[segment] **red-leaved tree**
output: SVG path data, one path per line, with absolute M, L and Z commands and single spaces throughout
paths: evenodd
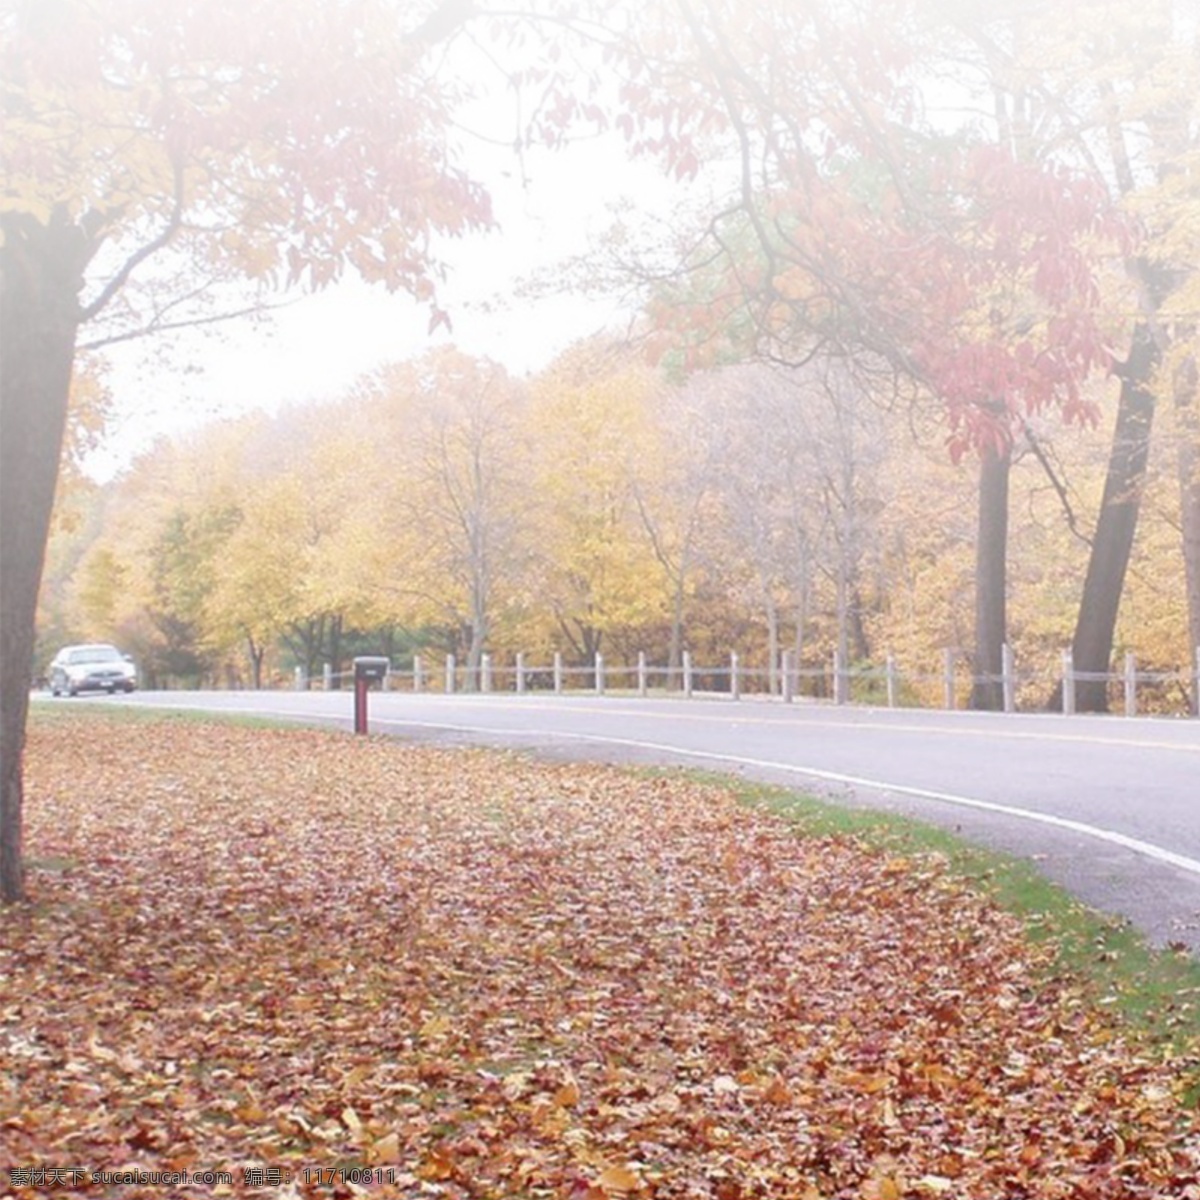
M 1008 476 L 1011 452 L 1031 416 L 1053 410 L 1067 423 L 1094 420 L 1083 381 L 1111 365 L 1108 318 L 1097 281 L 1109 257 L 1129 253 L 1128 229 L 1095 176 L 1067 168 L 1033 138 L 1027 98 L 964 15 L 930 0 L 906 0 L 886 7 L 863 0 L 768 1 L 748 7 L 730 0 L 674 0 L 609 18 L 608 58 L 622 68 L 615 122 L 635 152 L 655 156 L 677 177 L 701 173 L 721 198 L 684 247 L 679 285 L 660 290 L 654 318 L 683 344 L 685 361 L 700 366 L 720 355 L 755 353 L 800 364 L 819 354 L 890 370 L 915 382 L 940 401 L 951 455 L 977 454 L 980 464 L 974 704 L 997 707 L 1005 622 Z M 539 66 L 537 84 L 552 92 L 570 84 Z M 944 115 L 939 108 L 981 111 L 971 120 Z M 1002 12 L 985 17 L 997 28 L 1007 19 Z

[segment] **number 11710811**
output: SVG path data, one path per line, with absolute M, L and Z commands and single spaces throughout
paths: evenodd
M 398 1183 L 398 1173 L 395 1168 L 346 1167 L 344 1168 L 306 1168 L 300 1172 L 301 1181 L 305 1184 L 324 1185 L 343 1185 L 376 1186 Z

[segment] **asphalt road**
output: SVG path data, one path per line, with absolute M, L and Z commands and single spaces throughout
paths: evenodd
M 1183 943 L 1200 955 L 1200 722 L 1184 720 L 898 711 L 717 699 L 671 700 L 537 695 L 445 696 L 371 692 L 370 731 L 429 741 L 527 747 L 552 756 L 631 763 L 687 764 L 783 784 L 840 801 L 909 814 L 963 834 L 975 842 L 1032 858 L 1048 876 L 1097 909 L 1129 919 L 1157 944 Z M 128 697 L 61 700 L 57 703 L 122 703 L 247 713 L 352 727 L 353 693 L 143 693 Z

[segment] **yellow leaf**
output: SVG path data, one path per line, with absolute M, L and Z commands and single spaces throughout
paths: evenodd
M 917 1180 L 915 1186 L 920 1189 L 939 1195 L 950 1191 L 953 1186 L 953 1181 L 945 1176 L 935 1175 L 926 1175 Z
M 399 1135 L 393 1132 L 373 1144 L 371 1148 L 371 1160 L 377 1164 L 398 1164 L 401 1160 L 401 1153 Z
M 352 1107 L 346 1107 L 341 1114 L 341 1119 L 343 1123 L 352 1135 L 357 1138 L 361 1137 L 363 1132 L 362 1122 Z
M 682 1107 L 682 1101 L 676 1092 L 671 1091 L 659 1094 L 650 1103 L 650 1107 L 657 1113 L 671 1115 L 678 1112 Z
M 619 1193 L 639 1190 L 642 1185 L 642 1181 L 639 1175 L 628 1167 L 622 1166 L 612 1166 L 605 1170 L 596 1181 L 596 1185 L 605 1192 L 615 1192 Z
M 856 1072 L 852 1072 L 845 1077 L 845 1082 L 850 1086 L 865 1094 L 875 1094 L 888 1088 L 892 1081 L 891 1076 L 884 1072 L 879 1072 L 868 1074 Z
M 581 1094 L 577 1083 L 574 1079 L 570 1079 L 555 1092 L 553 1097 L 555 1105 L 561 1108 L 573 1108 L 580 1102 Z
M 93 1033 L 88 1043 L 88 1048 L 94 1058 L 104 1062 L 116 1062 L 119 1056 L 116 1052 L 102 1045 L 98 1040 L 97 1036 Z

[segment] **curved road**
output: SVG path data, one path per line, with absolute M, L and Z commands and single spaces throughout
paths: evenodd
M 541 753 L 606 761 L 685 764 L 747 775 L 855 804 L 910 814 L 963 834 L 976 842 L 1035 859 L 1043 872 L 1098 909 L 1128 918 L 1158 944 L 1183 943 L 1200 953 L 1200 721 L 913 711 L 721 700 L 680 700 L 538 695 L 445 696 L 371 692 L 370 731 L 417 739 L 532 748 Z M 171 693 L 142 693 L 98 701 L 240 713 L 352 726 L 353 693 Z

